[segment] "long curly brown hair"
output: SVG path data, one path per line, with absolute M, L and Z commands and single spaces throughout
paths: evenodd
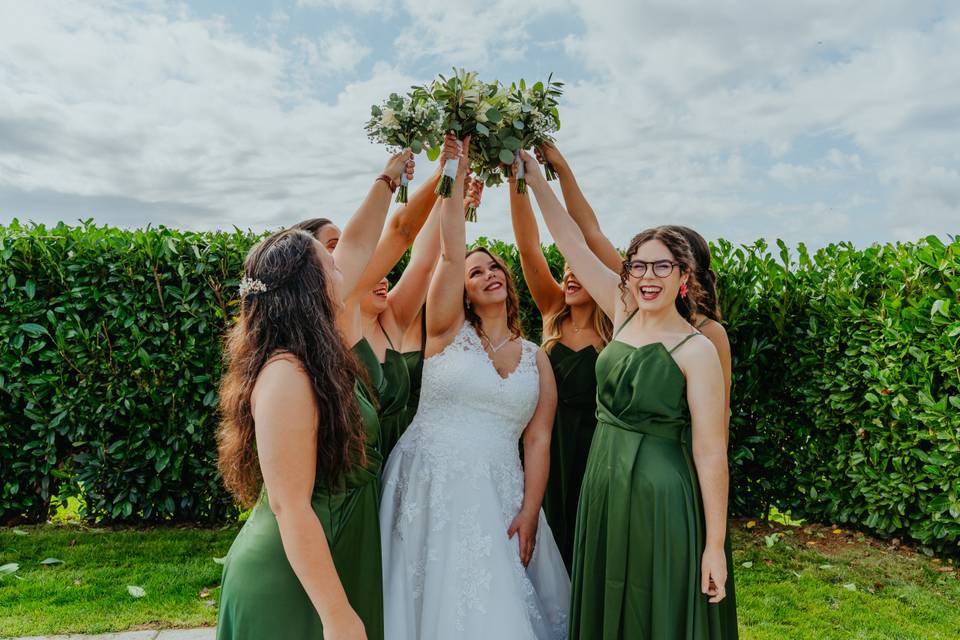
M 709 245 L 702 235 L 689 227 L 677 225 L 670 225 L 669 228 L 678 232 L 686 238 L 691 247 L 694 258 L 697 264 L 696 277 L 702 289 L 702 295 L 696 307 L 691 306 L 689 302 L 678 298 L 676 305 L 678 310 L 689 322 L 695 313 L 720 323 L 722 319 L 717 290 L 717 275 L 711 267 L 711 254 Z
M 702 285 L 697 277 L 698 265 L 690 244 L 682 233 L 668 226 L 661 226 L 642 231 L 633 238 L 626 252 L 626 258 L 621 269 L 619 286 L 622 301 L 626 302 L 629 262 L 643 244 L 655 240 L 660 240 L 666 246 L 673 256 L 674 260 L 680 264 L 681 273 L 688 273 L 686 304 L 693 308 L 697 308 L 703 296 Z M 681 301 L 682 297 L 678 293 L 676 301 Z
M 311 379 L 318 414 L 317 463 L 319 474 L 328 485 L 334 485 L 351 466 L 364 460 L 364 430 L 353 386 L 361 371 L 352 353 L 343 342 L 335 324 L 338 308 L 328 286 L 328 275 L 317 253 L 318 242 L 304 230 L 288 229 L 266 238 L 250 250 L 244 262 L 245 277 L 264 282 L 267 292 L 248 294 L 241 302 L 239 317 L 226 336 L 225 360 L 226 370 L 220 385 L 221 423 L 218 432 L 218 466 L 226 487 L 243 506 L 249 507 L 256 501 L 263 483 L 255 443 L 255 431 L 251 405 L 251 394 L 262 368 L 275 354 L 286 353 L 295 357 Z
M 483 253 L 499 266 L 506 276 L 507 300 L 506 298 L 507 321 L 508 328 L 513 338 L 520 338 L 524 336 L 521 320 L 519 298 L 515 281 L 511 271 L 502 258 L 484 247 L 476 247 L 465 254 L 467 258 L 476 253 Z M 482 331 L 482 322 L 480 318 L 468 303 L 466 289 L 464 289 L 463 304 L 466 318 L 476 330 Z

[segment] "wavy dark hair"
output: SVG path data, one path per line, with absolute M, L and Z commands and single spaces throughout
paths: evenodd
M 241 301 L 239 317 L 226 336 L 225 371 L 220 387 L 221 422 L 218 432 L 218 466 L 226 487 L 244 507 L 249 507 L 257 500 L 263 482 L 256 449 L 251 394 L 260 372 L 271 358 L 282 353 L 294 356 L 310 378 L 318 413 L 317 464 L 320 476 L 332 487 L 356 463 L 363 463 L 365 436 L 354 389 L 360 370 L 356 360 L 341 338 L 336 326 L 337 305 L 330 295 L 327 273 L 317 253 L 315 237 L 302 230 L 288 229 L 266 238 L 249 251 L 244 262 L 244 276 L 263 282 L 268 290 L 262 293 L 249 294 Z
M 521 320 L 519 298 L 515 281 L 512 272 L 502 258 L 484 247 L 476 247 L 465 254 L 467 258 L 476 253 L 483 253 L 499 266 L 506 276 L 507 300 L 506 298 L 507 321 L 508 328 L 513 338 L 520 338 L 524 336 Z M 481 319 L 467 303 L 466 289 L 464 289 L 463 304 L 466 318 L 476 330 L 482 331 Z
M 688 302 L 678 298 L 676 304 L 678 310 L 688 321 L 692 320 L 694 313 L 717 322 L 722 322 L 722 317 L 717 290 L 717 275 L 711 267 L 711 254 L 709 245 L 702 235 L 689 227 L 670 224 L 669 228 L 678 232 L 684 236 L 689 244 L 697 264 L 696 277 L 702 289 L 702 294 L 696 307 L 692 307 Z
M 293 226 L 292 229 L 298 229 L 306 231 L 312 236 L 316 237 L 319 231 L 324 227 L 333 223 L 333 221 L 327 218 L 312 218 L 300 222 Z
M 673 256 L 674 260 L 679 263 L 681 272 L 689 275 L 687 282 L 688 291 L 686 303 L 693 308 L 698 308 L 703 292 L 700 282 L 697 277 L 698 265 L 690 244 L 683 234 L 671 227 L 661 226 L 642 231 L 633 238 L 626 252 L 626 257 L 621 268 L 619 289 L 621 293 L 621 300 L 625 302 L 627 293 L 627 284 L 629 276 L 628 269 L 629 262 L 643 244 L 655 240 L 660 240 L 666 246 Z M 682 300 L 678 292 L 676 303 Z

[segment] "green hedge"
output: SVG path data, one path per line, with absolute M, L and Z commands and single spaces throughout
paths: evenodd
M 234 510 L 215 471 L 216 386 L 220 370 L 221 337 L 231 314 L 242 257 L 258 236 L 251 233 L 184 233 L 163 228 L 129 232 L 85 224 L 81 228 L 29 226 L 14 223 L 0 230 L 0 288 L 4 301 L 0 329 L 0 519 L 44 519 L 51 498 L 82 497 L 88 518 L 118 522 L 175 520 L 220 522 Z M 737 247 L 721 240 L 713 246 L 734 357 L 734 400 L 732 426 L 733 512 L 758 516 L 774 505 L 799 517 L 842 523 L 883 534 L 905 535 L 935 548 L 960 545 L 960 380 L 957 347 L 960 336 L 960 241 L 947 245 L 932 236 L 918 243 L 876 246 L 861 251 L 845 243 L 810 253 L 801 245 L 792 260 L 783 244 L 771 251 L 763 242 Z M 524 320 L 530 338 L 539 336 L 539 317 L 521 280 Z M 494 241 L 493 245 L 520 273 L 515 247 Z M 547 255 L 559 275 L 563 259 L 552 246 Z

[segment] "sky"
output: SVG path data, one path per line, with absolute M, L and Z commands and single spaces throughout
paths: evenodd
M 197 0 L 193 2 L 0 0 L 0 225 L 16 218 L 45 223 L 86 220 L 126 227 L 157 225 L 191 229 L 276 228 L 319 215 L 343 223 L 356 208 L 388 158 L 384 149 L 367 141 L 363 128 L 371 104 L 462 65 L 490 80 L 544 79 L 550 72 L 567 83 L 557 140 L 607 233 L 619 247 L 645 227 L 666 223 L 691 225 L 707 237 L 747 243 L 762 238 L 819 246 L 845 240 L 858 245 L 952 235 L 960 228 L 960 2 L 918 0 L 791 0 L 527 0 L 399 0 L 388 4 L 369 0 Z M 506 188 L 486 190 L 478 224 L 468 225 L 468 237 L 511 238 Z M 433 170 L 421 155 L 414 189 Z

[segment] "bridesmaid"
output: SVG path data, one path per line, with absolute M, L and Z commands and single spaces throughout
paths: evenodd
M 291 229 L 274 234 L 254 247 L 245 259 L 239 319 L 227 336 L 227 366 L 220 392 L 219 468 L 227 487 L 243 505 L 254 509 L 229 550 L 223 570 L 217 640 L 264 640 L 278 637 L 359 640 L 383 638 L 383 600 L 378 505 L 380 458 L 378 449 L 379 427 L 375 410 L 361 389 L 362 371 L 342 339 L 340 308 L 346 293 L 356 285 L 375 248 L 391 199 L 391 189 L 403 171 L 411 172 L 411 153 L 406 151 L 393 157 L 344 231 L 337 249 L 331 254 L 321 242 L 301 230 Z
M 735 611 L 727 611 L 728 567 L 725 553 L 728 476 L 723 413 L 724 408 L 723 375 L 716 349 L 678 313 L 674 302 L 679 295 L 695 304 L 701 294 L 691 249 L 682 235 L 665 228 L 649 229 L 633 238 L 619 273 L 606 267 L 590 248 L 577 224 L 567 215 L 530 156 L 522 152 L 528 179 L 553 237 L 586 288 L 617 327 L 614 338 L 597 359 L 598 425 L 590 452 L 582 488 L 575 540 L 569 637 L 573 639 L 680 638 L 692 640 L 736 638 Z
M 509 188 L 513 229 L 520 255 L 522 271 L 534 301 L 543 319 L 543 349 L 548 355 L 557 382 L 558 402 L 551 443 L 549 480 L 542 505 L 568 571 L 571 569 L 576 512 L 587 456 L 596 426 L 596 387 L 595 366 L 598 353 L 610 341 L 611 323 L 584 289 L 569 267 L 565 268 L 561 284 L 554 279 L 540 244 L 539 231 L 528 196 Z
M 670 226 L 685 236 L 690 245 L 699 268 L 695 276 L 704 292 L 695 310 L 680 297 L 677 301 L 678 311 L 713 344 L 719 356 L 724 376 L 725 401 L 724 420 L 724 440 L 729 445 L 729 434 L 732 368 L 731 350 L 727 334 L 721 322 L 716 285 L 716 275 L 710 267 L 711 256 L 709 246 L 704 238 L 694 230 L 684 226 Z M 535 150 L 538 160 L 551 163 L 557 171 L 561 190 L 571 218 L 577 223 L 590 249 L 610 269 L 618 273 L 622 267 L 622 257 L 601 229 L 597 217 L 579 188 L 569 164 L 556 147 L 549 143 Z M 735 589 L 731 575 L 727 592 L 728 605 L 724 612 L 735 612 Z M 725 550 L 728 566 L 732 566 L 732 549 L 728 535 L 725 542 Z M 729 623 L 736 631 L 736 621 L 732 618 Z
M 437 198 L 434 191 L 442 169 L 442 162 L 434 175 L 414 193 L 409 202 L 394 214 L 379 240 L 377 248 L 356 287 L 346 300 L 343 324 L 344 336 L 367 371 L 370 386 L 378 404 L 381 454 L 386 458 L 409 422 L 407 418 L 411 381 L 406 355 L 402 351 L 402 338 L 412 326 L 419 324 L 418 319 L 439 253 L 439 223 L 437 215 L 429 216 Z M 335 245 L 335 227 L 323 218 L 301 222 L 298 227 L 311 230 L 320 241 L 323 234 L 328 234 Z M 412 243 L 414 247 L 410 260 L 400 279 L 392 290 L 386 277 Z M 455 139 L 447 142 L 455 147 Z

